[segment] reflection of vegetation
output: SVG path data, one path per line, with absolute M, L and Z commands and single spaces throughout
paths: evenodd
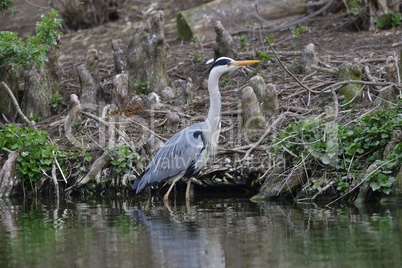
M 191 234 L 190 238 L 202 245 L 212 245 L 214 250 L 223 249 L 224 265 L 241 261 L 241 267 L 254 267 L 256 263 L 267 264 L 274 259 L 279 267 L 394 267 L 402 258 L 401 239 L 399 227 L 402 223 L 400 206 L 379 207 L 371 206 L 356 208 L 346 206 L 330 209 L 322 208 L 316 205 L 284 204 L 273 202 L 254 203 L 240 199 L 205 199 L 192 208 L 191 214 L 187 214 L 185 204 L 179 202 L 174 208 L 174 214 L 168 213 L 164 207 L 153 204 L 162 201 L 155 198 L 144 211 L 147 215 L 145 224 L 135 219 L 130 208 L 136 202 L 117 200 L 62 200 L 58 206 L 49 200 L 28 200 L 36 204 L 0 204 L 0 267 L 74 267 L 77 262 L 79 267 L 106 267 L 113 266 L 136 267 L 145 267 L 144 263 L 151 263 L 153 267 L 161 267 L 163 261 L 173 261 L 172 259 L 154 258 L 174 247 L 183 247 L 183 240 L 171 239 L 172 229 Z M 166 248 L 162 248 L 163 244 L 155 242 L 152 232 L 159 235 L 157 241 L 166 242 Z M 230 240 L 227 237 L 227 229 L 231 230 Z M 193 264 L 191 259 L 182 265 Z M 195 251 L 200 248 L 188 248 Z M 166 258 L 172 255 L 166 254 Z
M 116 206 L 96 200 L 91 200 L 92 204 L 82 202 L 77 204 L 70 200 L 63 205 L 55 207 L 53 203 L 42 205 L 4 206 L 4 203 L 0 203 L 0 210 L 2 214 L 0 218 L 0 267 L 70 267 L 78 261 L 84 262 L 86 267 L 91 267 L 99 257 L 105 256 L 108 247 L 119 247 L 120 253 L 131 239 L 134 232 L 132 218 L 119 208 L 116 201 Z M 47 203 L 46 200 L 36 200 L 31 202 Z

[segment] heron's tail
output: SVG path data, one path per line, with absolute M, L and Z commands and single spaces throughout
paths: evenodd
M 137 180 L 133 183 L 132 188 L 132 190 L 136 191 L 136 195 L 140 190 L 138 188 L 140 182 L 140 178 L 142 177 L 137 178 Z
M 137 179 L 133 184 L 132 186 L 132 190 L 136 191 L 136 194 L 140 193 L 145 187 L 146 185 L 147 184 L 142 181 L 144 176 L 148 171 L 148 169 L 144 171 Z

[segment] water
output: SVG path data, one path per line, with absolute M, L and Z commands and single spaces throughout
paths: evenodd
M 197 197 L 188 208 L 179 198 L 167 208 L 157 197 L 145 202 L 138 199 L 126 200 L 91 199 L 33 200 L 0 200 L 0 267 L 269 267 L 399 267 L 402 262 L 402 205 L 383 206 L 375 205 L 360 208 L 344 206 L 330 209 L 312 204 L 287 204 L 271 202 L 254 203 L 244 198 L 203 198 Z

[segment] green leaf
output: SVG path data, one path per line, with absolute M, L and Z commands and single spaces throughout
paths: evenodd
M 389 195 L 390 191 L 391 193 L 391 188 L 390 187 L 388 188 L 382 188 L 382 192 L 388 195 Z
M 379 189 L 380 189 L 381 185 L 379 183 L 375 182 L 371 182 L 370 184 L 370 188 L 371 187 L 373 191 L 375 191 Z

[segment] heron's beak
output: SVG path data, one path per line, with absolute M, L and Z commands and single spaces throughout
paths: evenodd
M 235 61 L 234 60 L 233 65 L 237 66 L 241 67 L 239 66 L 244 66 L 254 64 L 260 63 L 262 61 L 258 60 L 247 60 L 243 61 Z

